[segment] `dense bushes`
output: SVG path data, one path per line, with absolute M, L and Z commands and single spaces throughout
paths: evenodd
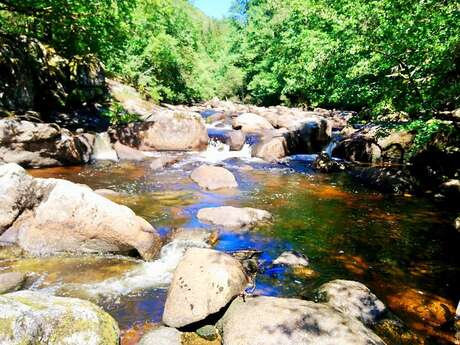
M 156 101 L 184 103 L 219 97 L 239 97 L 258 104 L 286 104 L 346 108 L 364 111 L 370 115 L 403 111 L 414 117 L 431 115 L 434 111 L 460 108 L 460 3 L 456 1 L 420 0 L 236 0 L 233 20 L 219 21 L 208 18 L 186 0 L 0 0 L 0 31 L 31 36 L 49 44 L 66 57 L 91 52 L 100 57 L 110 72 L 128 81 Z
M 237 47 L 245 73 L 245 84 L 247 97 L 256 103 L 269 104 L 282 102 L 303 103 L 311 106 L 344 107 L 360 110 L 367 109 L 374 113 L 404 111 L 414 115 L 441 109 L 452 109 L 460 106 L 460 4 L 455 1 L 423 0 L 410 1 L 399 0 L 242 0 L 240 4 L 237 22 L 240 43 Z

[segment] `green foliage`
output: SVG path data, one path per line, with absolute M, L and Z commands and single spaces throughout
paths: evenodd
M 125 124 L 133 122 L 140 121 L 139 116 L 131 113 L 126 112 L 126 111 L 122 105 L 114 101 L 113 101 L 108 108 L 103 110 L 102 115 L 108 117 L 112 125 L 116 125 Z
M 239 35 L 235 48 L 240 56 L 238 60 L 245 73 L 245 91 L 250 100 L 264 104 L 275 104 L 285 100 L 292 103 L 304 103 L 311 106 L 344 107 L 360 110 L 368 109 L 375 114 L 404 111 L 412 116 L 433 110 L 452 109 L 460 106 L 460 3 L 456 1 L 418 0 L 413 1 L 397 0 L 242 0 L 237 3 L 234 23 Z

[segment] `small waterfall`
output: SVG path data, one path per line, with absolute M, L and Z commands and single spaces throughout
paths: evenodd
M 214 139 L 210 139 L 208 145 L 207 150 L 199 153 L 196 159 L 212 163 L 217 163 L 231 158 L 252 159 L 252 150 L 250 144 L 245 144 L 240 151 L 231 151 L 230 146 L 218 140 Z
M 117 154 L 112 147 L 108 133 L 97 133 L 96 135 L 94 147 L 91 159 L 96 161 L 100 160 L 113 161 L 117 162 L 118 158 Z
M 338 142 L 340 141 L 341 137 L 339 133 L 335 132 L 336 133 L 332 133 L 331 141 L 323 151 L 325 153 L 331 158 L 334 150 L 337 146 Z
M 50 293 L 58 294 L 62 291 L 80 291 L 83 295 L 92 300 L 98 300 L 101 298 L 110 299 L 129 294 L 133 292 L 154 288 L 165 288 L 171 283 L 174 271 L 183 256 L 188 248 L 196 247 L 201 248 L 210 248 L 208 244 L 202 241 L 192 240 L 175 240 L 165 245 L 161 250 L 160 259 L 150 262 L 144 262 L 134 269 L 119 277 L 111 278 L 101 282 L 88 284 L 66 284 L 48 287 L 40 290 Z

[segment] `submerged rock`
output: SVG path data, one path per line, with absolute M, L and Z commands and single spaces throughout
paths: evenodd
M 361 182 L 372 187 L 387 193 L 402 194 L 407 193 L 411 194 L 416 192 L 418 188 L 418 183 L 416 180 L 406 169 L 397 167 L 355 167 L 349 171 L 352 176 Z
M 238 184 L 233 174 L 225 168 L 207 165 L 203 165 L 192 171 L 190 178 L 195 182 L 201 187 L 205 189 L 212 190 L 224 189 L 229 188 L 237 188 Z
M 0 175 L 6 185 L 11 181 L 22 190 L 29 193 L 9 194 L 10 206 L 16 201 L 14 213 L 16 217 L 11 224 L 7 224 L 8 228 L 0 237 L 0 242 L 7 244 L 15 244 L 19 246 L 26 252 L 33 255 L 47 255 L 64 252 L 77 253 L 98 253 L 111 252 L 127 254 L 135 250 L 145 259 L 151 259 L 159 252 L 161 245 L 160 239 L 154 228 L 145 220 L 136 216 L 132 210 L 124 206 L 119 205 L 95 193 L 88 187 L 75 184 L 64 180 L 52 179 L 31 179 L 19 166 L 9 165 L 0 166 Z
M 118 326 L 114 319 L 100 308 L 89 302 L 71 298 L 56 297 L 30 291 L 23 291 L 0 296 L 0 343 L 11 345 L 33 344 L 62 345 L 73 345 L 77 344 L 94 345 L 113 345 L 118 344 L 119 334 Z
M 242 345 L 255 344 L 274 345 L 325 344 L 358 345 L 384 345 L 383 341 L 375 334 L 356 319 L 348 318 L 331 307 L 327 305 L 295 299 L 268 297 L 250 297 L 245 299 L 238 298 L 233 301 L 220 322 L 223 332 L 223 344 L 228 345 Z
M 376 323 L 384 314 L 387 311 L 385 305 L 363 284 L 355 281 L 339 280 L 335 280 L 322 285 L 318 291 L 318 295 L 321 301 L 326 303 L 349 317 L 353 317 L 368 325 Z
M 152 160 L 150 164 L 150 168 L 153 170 L 160 170 L 172 165 L 180 161 L 181 160 L 181 156 L 168 154 L 162 154 L 161 156 L 153 159 Z
M 327 154 L 323 152 L 324 153 L 320 153 L 313 163 L 313 168 L 318 171 L 322 173 L 332 173 L 339 172 L 347 170 L 347 165 L 343 162 L 337 161 L 332 158 Z
M 0 163 L 16 163 L 26 167 L 42 167 L 83 164 L 88 162 L 93 151 L 94 137 L 90 135 L 73 135 L 69 130 L 59 128 L 56 124 L 34 123 L 26 121 L 4 120 L 0 120 Z
M 114 149 L 117 155 L 120 160 L 137 161 L 142 161 L 146 159 L 147 157 L 143 152 L 122 144 L 118 142 L 116 142 L 113 146 Z
M 239 208 L 228 206 L 222 206 L 224 207 L 205 208 L 198 211 L 197 217 L 201 221 L 229 228 L 251 228 L 257 225 L 271 220 L 272 216 L 268 211 L 251 208 Z
M 201 321 L 225 307 L 231 300 L 243 291 L 248 282 L 246 275 L 240 262 L 231 256 L 211 249 L 192 248 L 187 251 L 177 267 L 167 296 L 163 317 L 163 322 L 169 326 L 179 328 Z
M 297 266 L 308 266 L 309 264 L 309 258 L 304 255 L 298 252 L 286 251 L 281 254 L 278 258 L 273 261 L 273 265 L 278 265 Z
M 174 328 L 166 327 L 163 326 L 148 332 L 142 337 L 138 344 L 139 345 L 181 345 L 182 332 L 181 332 Z
M 110 132 L 113 140 L 142 151 L 186 151 L 201 150 L 206 148 L 209 140 L 206 127 L 204 122 L 200 115 L 192 112 L 166 111 L 162 111 L 151 116 L 147 122 L 136 122 L 125 125 L 113 127 Z
M 26 278 L 27 278 L 25 274 L 17 272 L 10 272 L 8 273 L 4 273 L 0 274 L 0 294 L 3 294 L 16 291 L 22 288 L 22 287 L 25 282 Z

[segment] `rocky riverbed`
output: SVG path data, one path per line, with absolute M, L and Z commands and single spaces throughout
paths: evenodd
M 454 173 L 432 194 L 422 194 L 415 177 L 399 168 L 412 136 L 389 134 L 385 140 L 373 134 L 373 128 L 355 129 L 348 126 L 352 113 L 317 109 L 313 111 L 282 107 L 263 108 L 219 101 L 193 106 L 157 106 L 145 101 L 132 89 L 112 80 L 109 84 L 113 97 L 141 120 L 131 124 L 114 126 L 101 133 L 83 128 L 71 131 L 53 124 L 7 119 L 0 120 L 0 248 L 0 344 L 31 344 L 38 339 L 45 344 L 210 344 L 238 345 L 255 344 L 457 344 L 455 320 L 460 276 L 459 233 L 454 227 L 459 205 L 449 202 L 459 194 Z

